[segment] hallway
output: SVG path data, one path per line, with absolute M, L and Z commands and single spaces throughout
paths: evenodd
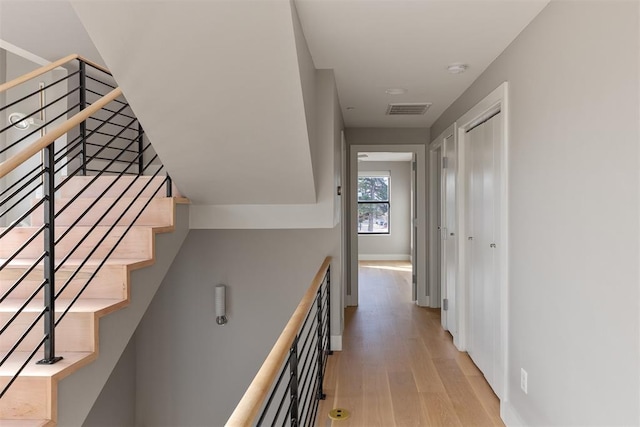
M 440 326 L 440 310 L 421 308 L 410 301 L 411 289 L 410 283 L 411 267 L 408 262 L 368 262 L 359 263 L 360 297 L 359 306 L 346 308 L 342 350 L 329 357 L 325 381 L 326 400 L 320 403 L 317 425 L 338 427 L 357 426 L 503 426 L 499 413 L 499 402 L 482 375 L 467 355 L 456 350 L 449 334 Z M 330 422 L 327 414 L 331 408 L 343 408 L 350 411 L 351 417 L 345 420 Z

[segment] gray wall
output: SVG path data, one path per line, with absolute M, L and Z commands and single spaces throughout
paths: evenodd
M 390 171 L 390 234 L 370 235 L 359 234 L 358 239 L 358 250 L 360 259 L 373 259 L 377 255 L 405 256 L 409 259 L 411 247 L 411 162 L 382 162 L 364 161 L 358 163 L 358 171 Z M 374 255 L 374 257 L 366 257 L 366 255 Z
M 131 427 L 135 425 L 136 396 L 136 343 L 134 334 L 126 347 L 85 421 L 82 427 Z
M 638 3 L 617 1 L 551 2 L 509 47 L 431 128 L 436 136 L 503 81 L 509 81 L 509 211 L 510 215 L 508 390 L 506 410 L 512 410 L 528 425 L 637 425 L 639 421 L 639 373 L 638 364 L 639 330 L 638 288 L 639 278 L 639 164 Z M 528 370 L 528 395 L 520 390 L 520 367 Z
M 325 230 L 191 230 L 183 246 L 137 331 L 137 426 L 222 426 L 229 416 L 264 360 L 318 269 L 325 256 L 340 253 L 338 228 Z M 227 284 L 228 325 L 215 325 L 214 288 L 216 284 Z M 332 321 L 335 326 L 340 314 L 333 312 Z M 333 297 L 339 297 L 339 292 L 334 289 Z

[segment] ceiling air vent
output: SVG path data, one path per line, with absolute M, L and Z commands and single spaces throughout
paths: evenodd
M 397 103 L 395 104 L 389 104 L 386 113 L 388 115 L 421 115 L 425 114 L 428 109 L 432 104 L 430 103 L 405 103 L 401 104 Z

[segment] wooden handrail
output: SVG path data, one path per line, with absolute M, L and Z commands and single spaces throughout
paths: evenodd
M 33 143 L 0 164 L 0 179 L 43 149 L 51 144 L 57 139 L 68 132 L 73 128 L 89 118 L 93 114 L 123 94 L 120 88 L 116 88 L 98 100 L 63 123 L 55 129 L 51 131 Z
M 225 427 L 247 427 L 252 425 L 254 420 L 262 406 L 287 356 L 296 336 L 300 329 L 309 310 L 315 299 L 317 292 L 323 281 L 331 261 L 331 257 L 327 257 L 316 274 L 309 288 L 306 292 L 265 361 L 229 419 Z
M 71 54 L 57 61 L 51 63 L 45 66 L 43 66 L 29 73 L 23 75 L 0 85 L 0 93 L 12 88 L 48 72 L 76 59 L 78 59 L 110 75 L 112 73 L 106 68 L 77 54 Z

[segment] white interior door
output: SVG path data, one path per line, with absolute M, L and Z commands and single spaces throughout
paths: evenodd
M 415 153 L 412 155 L 411 170 L 411 237 L 410 241 L 411 247 L 412 280 L 412 301 L 417 301 L 418 297 L 417 284 L 417 263 L 418 259 L 417 254 L 417 193 L 417 164 L 416 155 Z
M 441 316 L 443 327 L 451 333 L 454 339 L 457 335 L 456 308 L 456 282 L 457 260 L 456 215 L 457 217 L 456 199 L 457 150 L 455 136 L 452 134 L 444 139 L 443 144 L 444 167 L 442 171 L 441 212 L 441 252 L 442 256 L 441 271 L 441 285 L 443 301 Z
M 465 153 L 467 161 L 466 228 L 468 233 L 467 246 L 467 275 L 469 287 L 469 339 L 468 352 L 497 394 L 502 386 L 498 369 L 500 358 L 500 291 L 497 273 L 499 269 L 496 242 L 498 242 L 499 218 L 498 194 L 500 186 L 499 168 L 500 122 L 501 118 L 499 114 L 466 132 L 465 141 Z

